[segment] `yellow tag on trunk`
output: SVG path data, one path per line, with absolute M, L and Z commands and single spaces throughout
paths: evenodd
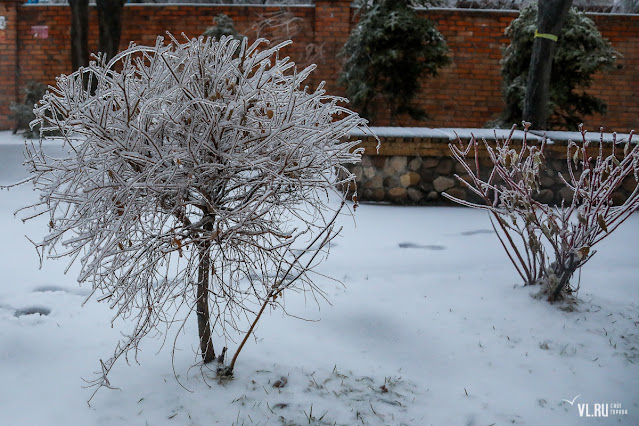
M 539 33 L 536 29 L 535 31 L 534 38 L 538 38 L 537 37 L 548 39 L 552 41 L 557 42 L 558 40 L 558 36 L 552 34 L 546 33 Z

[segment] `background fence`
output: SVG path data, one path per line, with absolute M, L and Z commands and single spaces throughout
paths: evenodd
M 131 41 L 141 44 L 154 44 L 157 36 L 170 32 L 177 37 L 201 35 L 217 15 L 223 13 L 233 18 L 238 31 L 252 38 L 258 36 L 281 40 L 291 38 L 295 43 L 285 51 L 300 65 L 315 63 L 319 66 L 309 83 L 316 84 L 324 79 L 331 94 L 344 94 L 344 89 L 335 84 L 341 63 L 337 55 L 347 38 L 354 23 L 354 11 L 349 0 L 316 0 L 315 5 L 291 6 L 284 8 L 269 6 L 137 4 L 126 5 L 123 12 L 122 49 Z M 419 101 L 430 117 L 427 122 L 401 121 L 402 125 L 437 127 L 482 127 L 502 111 L 500 64 L 502 46 L 508 42 L 503 31 L 518 14 L 512 11 L 454 9 L 430 9 L 419 12 L 435 22 L 449 45 L 453 64 L 442 70 L 439 76 L 424 81 Z M 68 5 L 32 5 L 13 0 L 1 0 L 0 5 L 0 128 L 11 128 L 13 124 L 9 118 L 9 104 L 21 98 L 20 88 L 31 80 L 53 84 L 57 75 L 71 72 L 70 35 L 70 9 Z M 590 91 L 608 104 L 608 112 L 604 117 L 594 116 L 584 118 L 589 128 L 604 126 L 610 131 L 626 132 L 636 125 L 639 114 L 639 15 L 589 14 L 600 31 L 620 54 L 615 69 L 597 77 Z M 97 50 L 98 30 L 96 11 L 91 8 L 89 50 Z M 387 125 L 387 117 L 380 113 L 374 125 Z

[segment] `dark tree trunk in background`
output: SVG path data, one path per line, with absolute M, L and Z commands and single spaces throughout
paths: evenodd
M 69 0 L 69 4 L 71 8 L 71 27 L 70 31 L 71 45 L 71 57 L 73 72 L 80 67 L 87 66 L 89 62 L 88 37 L 88 18 L 89 14 L 88 9 L 89 0 Z
M 547 38 L 535 37 L 533 44 L 523 111 L 523 120 L 532 123 L 532 129 L 546 130 L 550 111 L 548 110 L 549 86 L 553 58 L 556 42 Z M 538 0 L 537 33 L 559 35 L 573 0 Z
M 99 28 L 99 42 L 98 51 L 106 55 L 107 62 L 118 53 L 122 27 L 121 22 L 122 9 L 126 0 L 96 0 L 96 6 L 98 14 Z

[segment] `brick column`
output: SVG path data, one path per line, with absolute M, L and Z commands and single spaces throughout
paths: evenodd
M 321 58 L 318 62 L 318 74 L 323 76 L 326 80 L 328 93 L 333 94 L 343 94 L 344 89 L 337 86 L 337 79 L 341 69 L 341 61 L 336 58 L 337 54 L 341 51 L 350 34 L 351 10 L 351 0 L 315 0 L 315 43 L 322 53 Z
M 16 101 L 18 97 L 17 78 L 18 55 L 17 46 L 18 8 L 20 4 L 20 0 L 1 0 L 0 3 L 0 130 L 11 129 L 14 125 L 13 121 L 9 119 L 9 106 L 12 101 Z

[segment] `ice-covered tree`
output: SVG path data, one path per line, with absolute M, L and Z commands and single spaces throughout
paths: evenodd
M 353 190 L 354 177 L 342 164 L 359 162 L 362 151 L 347 136 L 351 129 L 365 125 L 365 119 L 339 105 L 344 99 L 327 95 L 321 85 L 313 91 L 301 86 L 315 67 L 298 70 L 288 57 L 280 57 L 280 51 L 289 41 L 270 47 L 263 39 L 250 44 L 224 36 L 219 41 L 201 38 L 183 41 L 158 39 L 156 46 L 132 46 L 107 62 L 92 63 L 88 68 L 57 79 L 57 84 L 46 93 L 35 113 L 43 131 L 59 130 L 70 153 L 66 158 L 48 158 L 37 145 L 29 150 L 27 162 L 32 174 L 30 180 L 41 195 L 35 213 L 24 219 L 46 214 L 50 231 L 37 245 L 42 257 L 65 258 L 80 265 L 79 282 L 91 284 L 93 297 L 108 303 L 118 317 L 132 320 L 133 326 L 104 363 L 95 385 L 109 386 L 107 375 L 119 357 L 137 349 L 140 340 L 161 325 L 184 324 L 191 314 L 196 314 L 202 362 L 219 361 L 218 374 L 232 375 L 237 355 L 265 310 L 282 302 L 288 291 L 299 291 L 321 296 L 313 271 L 337 233 L 336 220 L 345 205 L 347 189 Z M 224 366 L 225 349 L 214 349 L 214 335 L 222 343 L 242 339 L 232 359 Z M 96 82 L 94 95 L 82 82 L 83 72 Z
M 342 54 L 346 59 L 338 82 L 345 86 L 347 95 L 364 116 L 371 117 L 379 110 L 378 103 L 385 104 L 390 112 L 390 121 L 393 126 L 400 114 L 408 114 L 415 119 L 425 119 L 425 112 L 413 102 L 420 91 L 420 79 L 429 76 L 435 76 L 440 68 L 449 64 L 448 48 L 442 35 L 431 21 L 421 18 L 414 9 L 415 4 L 425 5 L 435 3 L 431 0 L 416 1 L 406 0 L 360 0 L 358 4 L 360 11 L 360 19 L 343 48 Z

